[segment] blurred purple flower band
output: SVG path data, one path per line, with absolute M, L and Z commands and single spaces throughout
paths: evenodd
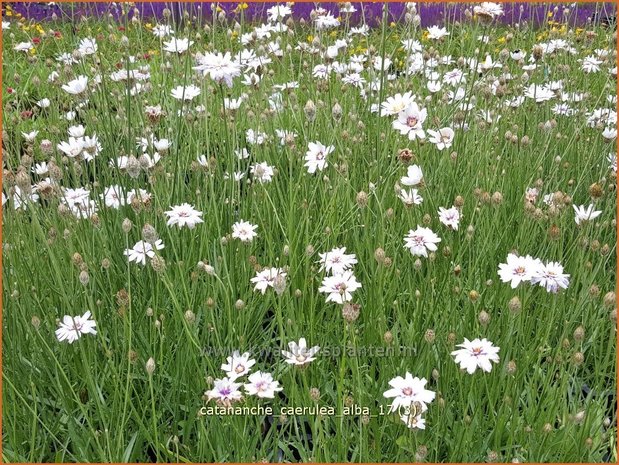
M 240 3 L 186 2 L 135 2 L 131 8 L 121 2 L 92 3 L 92 2 L 51 3 L 28 2 L 8 2 L 15 11 L 22 14 L 25 18 L 37 21 L 50 20 L 54 17 L 63 20 L 76 20 L 82 17 L 112 15 L 117 18 L 122 17 L 122 9 L 129 9 L 129 17 L 133 16 L 133 8 L 137 8 L 143 18 L 161 18 L 165 8 L 170 9 L 177 17 L 184 11 L 203 18 L 212 18 L 215 6 L 225 11 L 227 16 L 240 20 L 242 14 L 245 21 L 265 21 L 268 8 L 284 2 L 247 3 L 247 7 L 243 9 L 239 8 Z M 571 25 L 584 26 L 588 20 L 606 22 L 613 20 L 616 14 L 616 4 L 612 2 L 587 3 L 580 2 L 527 3 L 519 2 L 503 3 L 505 13 L 500 21 L 505 24 L 519 23 L 524 21 L 537 25 L 541 24 L 553 13 L 552 19 L 559 21 L 567 20 Z M 462 3 L 444 2 L 438 3 L 418 2 L 417 6 L 421 21 L 421 25 L 425 27 L 463 19 L 465 10 L 472 7 L 475 3 Z M 351 24 L 365 23 L 371 26 L 379 24 L 383 14 L 384 2 L 351 2 L 357 12 L 351 14 L 349 18 Z M 341 3 L 335 2 L 296 2 L 292 8 L 294 19 L 309 19 L 311 11 L 319 6 L 338 16 Z M 388 21 L 402 21 L 405 11 L 405 2 L 393 2 L 387 4 Z

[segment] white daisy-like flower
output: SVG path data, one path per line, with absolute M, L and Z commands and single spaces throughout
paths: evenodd
M 258 226 L 242 220 L 233 224 L 232 229 L 232 237 L 240 240 L 243 242 L 250 242 L 258 235 L 255 231 Z
M 65 315 L 63 319 L 59 324 L 59 328 L 55 332 L 57 338 L 59 342 L 67 341 L 70 344 L 78 340 L 83 334 L 91 334 L 96 335 L 96 322 L 90 319 L 91 315 L 91 311 L 87 311 L 81 316 L 75 316 Z
M 319 352 L 320 348 L 318 345 L 308 349 L 306 339 L 304 338 L 300 338 L 298 344 L 294 340 L 288 343 L 289 351 L 283 350 L 281 352 L 286 358 L 285 362 L 289 364 L 300 366 L 306 365 L 315 360 L 316 359 L 315 355 Z
M 279 382 L 274 380 L 271 374 L 258 371 L 248 377 L 249 382 L 244 384 L 245 391 L 249 395 L 255 395 L 260 398 L 275 398 L 275 392 L 283 391 L 283 388 L 279 386 Z
M 227 363 L 221 365 L 221 369 L 225 371 L 229 379 L 233 381 L 251 372 L 251 366 L 255 365 L 256 361 L 250 358 L 249 352 L 246 352 L 240 355 L 240 351 L 236 350 L 231 356 L 227 357 Z
M 153 243 L 151 243 L 141 240 L 136 243 L 133 248 L 125 250 L 124 255 L 128 257 L 129 262 L 136 262 L 137 264 L 146 265 L 146 258 L 152 259 L 155 255 L 155 250 L 160 250 L 164 248 L 163 242 L 159 239 Z
M 441 239 L 430 229 L 425 227 L 417 226 L 417 229 L 413 230 L 411 229 L 408 234 L 404 239 L 406 248 L 408 248 L 413 256 L 419 256 L 428 257 L 428 251 L 433 252 L 437 250 L 437 243 L 441 242 Z
M 492 363 L 499 363 L 499 358 L 498 353 L 501 348 L 493 346 L 491 342 L 486 339 L 474 339 L 472 342 L 465 338 L 463 343 L 456 346 L 462 348 L 454 351 L 450 354 L 454 357 L 456 363 L 469 374 L 473 374 L 477 368 L 481 368 L 484 372 L 490 372 L 492 369 Z
M 203 219 L 200 217 L 204 214 L 197 210 L 191 205 L 187 203 L 184 203 L 179 205 L 171 207 L 171 210 L 164 212 L 168 217 L 167 225 L 169 226 L 178 225 L 178 227 L 182 227 L 186 226 L 190 229 L 194 229 L 197 224 L 203 223 Z

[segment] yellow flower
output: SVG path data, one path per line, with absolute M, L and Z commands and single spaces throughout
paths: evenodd
M 242 2 L 239 6 L 241 10 L 244 10 L 248 8 L 248 3 Z
M 497 42 L 500 44 L 502 44 L 506 42 L 506 38 L 505 37 L 501 37 L 497 39 Z
M 312 42 L 314 38 L 313 35 L 308 35 L 307 38 L 307 42 L 310 43 Z

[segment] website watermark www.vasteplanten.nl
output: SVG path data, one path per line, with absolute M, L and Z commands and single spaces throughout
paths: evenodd
M 414 356 L 417 352 L 415 347 L 411 346 L 398 345 L 382 346 L 333 346 L 321 347 L 319 351 L 322 357 L 339 357 L 343 356 L 352 357 L 377 357 L 375 358 L 402 356 Z M 239 350 L 240 353 L 248 352 L 253 357 L 261 357 L 281 356 L 282 350 L 289 352 L 296 356 L 294 351 L 287 347 L 282 349 L 278 348 L 263 347 L 255 348 L 250 348 Z M 204 346 L 201 351 L 202 356 L 215 357 L 228 357 L 237 349 L 233 348 L 208 346 Z

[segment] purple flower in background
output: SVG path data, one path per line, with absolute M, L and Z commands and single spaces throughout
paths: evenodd
M 613 2 L 589 3 L 540 3 L 534 4 L 518 2 L 503 4 L 504 14 L 497 21 L 509 24 L 525 21 L 539 25 L 556 6 L 559 10 L 558 15 L 562 16 L 565 9 L 569 10 L 568 17 L 571 24 L 585 24 L 588 18 L 603 22 L 616 15 L 616 7 Z M 242 14 L 247 20 L 267 21 L 274 11 L 272 7 L 286 5 L 282 2 L 248 3 L 247 9 L 238 9 L 239 3 L 183 2 L 136 2 L 135 7 L 143 18 L 161 18 L 165 8 L 169 8 L 174 18 L 182 18 L 182 11 L 188 11 L 190 15 L 207 19 L 212 18 L 213 10 L 212 5 L 218 5 L 228 16 L 237 17 Z M 59 19 L 78 19 L 83 16 L 99 16 L 111 14 L 117 18 L 121 16 L 123 9 L 129 9 L 128 15 L 133 17 L 133 9 L 115 2 L 101 3 L 77 2 L 61 3 L 9 2 L 13 10 L 24 15 L 27 19 L 42 20 L 51 19 L 54 14 Z M 466 8 L 470 9 L 476 4 L 432 3 L 419 2 L 416 7 L 421 20 L 421 26 L 425 27 L 463 19 Z M 336 16 L 343 14 L 349 18 L 350 24 L 366 23 L 370 26 L 377 26 L 382 20 L 384 3 L 372 2 L 352 2 L 351 13 L 342 12 L 343 5 L 335 2 L 321 2 L 320 7 Z M 387 3 L 387 21 L 397 21 L 403 19 L 405 11 L 405 2 Z M 297 19 L 303 18 L 309 20 L 310 12 L 316 7 L 313 2 L 307 3 L 295 3 L 292 7 L 292 16 Z

